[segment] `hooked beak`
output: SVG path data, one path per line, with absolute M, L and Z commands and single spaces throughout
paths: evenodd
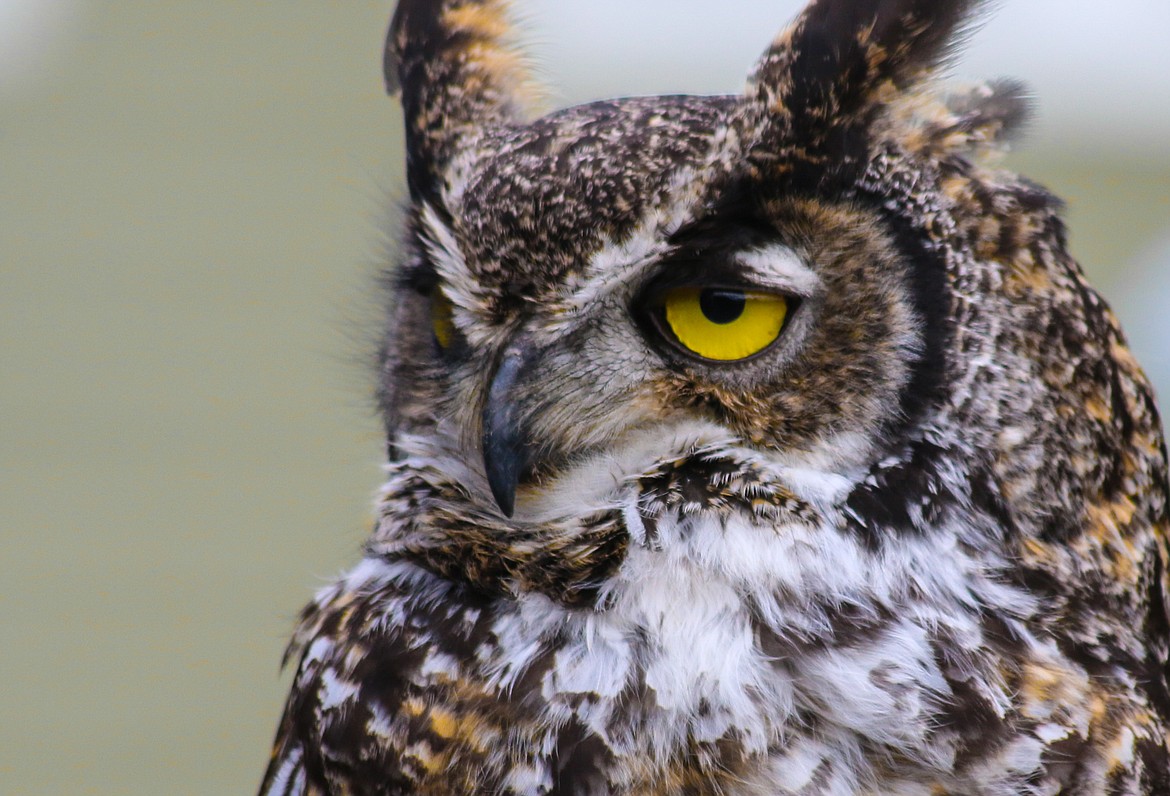
M 493 496 L 502 513 L 509 518 L 513 515 L 516 488 L 523 473 L 528 470 L 532 462 L 532 450 L 513 394 L 515 385 L 528 364 L 525 351 L 510 345 L 504 355 L 491 382 L 482 416 L 482 448 L 486 475 Z

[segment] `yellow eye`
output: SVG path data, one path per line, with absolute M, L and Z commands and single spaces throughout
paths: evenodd
M 701 357 L 719 361 L 732 361 L 744 359 L 761 351 L 777 339 L 783 327 L 788 311 L 788 303 L 782 295 L 722 288 L 685 287 L 674 289 L 666 293 L 662 308 L 666 323 L 680 345 Z
M 445 350 L 449 348 L 454 340 L 456 332 L 453 316 L 453 304 L 440 289 L 436 289 L 431 300 L 431 317 L 433 334 L 439 346 Z

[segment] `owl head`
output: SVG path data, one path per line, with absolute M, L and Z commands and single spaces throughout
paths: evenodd
M 977 4 L 971 0 L 814 0 L 753 66 L 744 93 L 733 96 L 670 96 L 603 101 L 528 118 L 531 88 L 500 0 L 401 0 L 390 28 L 384 70 L 405 111 L 409 200 L 402 262 L 391 280 L 390 330 L 381 357 L 381 392 L 393 457 L 441 453 L 464 461 L 468 500 L 490 511 L 523 519 L 526 501 L 570 468 L 652 446 L 659 458 L 721 438 L 794 467 L 846 475 L 858 485 L 848 496 L 854 515 L 927 524 L 943 480 L 956 468 L 994 485 L 989 511 L 1003 511 L 1004 490 L 1029 490 L 1037 496 L 1012 521 L 1061 524 L 1085 491 L 1105 488 L 1121 471 L 1083 460 L 1084 450 L 1118 450 L 1119 397 L 1101 396 L 1103 358 L 1119 343 L 1108 313 L 1066 253 L 1056 200 L 1032 184 L 997 169 L 989 156 L 1026 114 L 1021 86 L 1006 81 L 946 92 L 933 78 Z

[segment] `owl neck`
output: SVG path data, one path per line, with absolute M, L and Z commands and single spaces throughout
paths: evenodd
M 624 472 L 597 475 L 597 462 L 581 465 L 591 481 L 618 485 L 607 493 L 598 493 L 571 473 L 553 483 L 536 486 L 548 494 L 529 501 L 528 509 L 506 519 L 469 484 L 471 477 L 456 480 L 460 469 L 410 457 L 391 467 L 391 476 L 380 497 L 378 527 L 367 545 L 367 554 L 389 560 L 404 560 L 489 596 L 537 592 L 567 607 L 605 609 L 608 597 L 607 584 L 613 583 L 632 546 L 658 551 L 685 535 L 690 522 L 723 524 L 740 517 L 763 532 L 790 522 L 812 527 L 822 522 L 821 513 L 752 453 L 727 442 L 695 441 L 666 459 L 659 458 L 632 470 L 611 460 L 608 465 Z

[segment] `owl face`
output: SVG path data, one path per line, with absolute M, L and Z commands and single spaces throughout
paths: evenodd
M 415 29 L 404 57 L 391 52 L 390 71 L 403 78 L 412 194 L 406 260 L 395 279 L 390 345 L 384 350 L 382 394 L 393 445 L 404 433 L 445 443 L 480 460 L 497 505 L 510 516 L 517 491 L 545 483 L 574 461 L 618 447 L 632 433 L 689 423 L 709 423 L 751 446 L 834 471 L 861 468 L 889 436 L 912 419 L 937 385 L 938 316 L 946 300 L 937 279 L 938 257 L 902 239 L 878 202 L 846 187 L 861 174 L 856 153 L 872 143 L 878 101 L 935 58 L 931 42 L 914 40 L 897 52 L 886 52 L 899 25 L 883 19 L 876 29 L 855 29 L 850 18 L 807 19 L 843 39 L 839 53 L 797 27 L 764 56 L 744 97 L 631 99 L 592 104 L 524 122 L 500 91 L 516 83 L 513 61 L 491 35 L 489 4 L 473 15 L 457 5 L 443 13 L 464 39 L 431 40 Z M 846 60 L 849 51 L 874 72 L 862 79 L 822 73 L 812 65 L 822 50 Z M 403 3 L 396 26 L 424 13 L 418 3 Z

